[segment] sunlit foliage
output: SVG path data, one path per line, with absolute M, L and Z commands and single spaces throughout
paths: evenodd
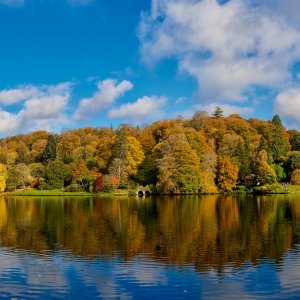
M 65 130 L 59 134 L 40 131 L 0 139 L 0 163 L 6 167 L 8 175 L 3 188 L 29 187 L 31 178 L 39 179 L 44 188 L 69 188 L 89 191 L 93 190 L 96 178 L 102 174 L 108 178 L 116 178 L 121 187 L 126 188 L 139 185 L 156 187 L 160 193 L 212 193 L 231 190 L 237 184 L 244 184 L 244 178 L 251 174 L 256 176 L 255 183 L 266 184 L 290 181 L 293 171 L 300 168 L 300 133 L 295 129 L 287 131 L 282 124 L 279 116 L 275 115 L 271 121 L 252 119 L 247 120 L 236 114 L 224 117 L 222 108 L 217 107 L 212 117 L 203 111 L 195 112 L 191 119 L 178 118 L 158 121 L 143 127 L 134 127 L 124 123 L 116 129 L 107 127 L 95 128 L 89 127 L 72 130 Z M 25 171 L 25 166 L 29 167 L 27 179 L 21 180 L 17 170 L 21 165 Z

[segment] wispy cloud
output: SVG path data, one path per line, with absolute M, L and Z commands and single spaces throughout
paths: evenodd
M 163 117 L 164 113 L 162 109 L 167 103 L 167 99 L 164 97 L 150 96 L 152 97 L 145 96 L 138 99 L 134 102 L 127 103 L 120 106 L 121 107 L 111 109 L 108 114 L 110 118 L 119 118 L 124 119 L 131 122 L 145 122 L 151 120 L 151 121 L 161 117 Z
M 65 114 L 71 94 L 72 83 L 68 82 L 64 82 L 56 85 L 46 85 L 38 86 L 28 85 L 22 86 L 9 90 L 0 91 L 0 104 L 2 104 L 2 108 L 0 108 L 0 134 L 8 134 L 40 129 L 51 130 L 58 128 L 68 122 L 67 118 Z M 9 112 L 8 110 L 4 110 L 4 107 L 12 105 L 17 103 L 21 106 L 21 110 L 14 112 Z
M 20 102 L 26 101 L 32 97 L 36 97 L 37 95 L 41 95 L 42 93 L 36 86 L 30 85 L 23 85 L 25 86 L 20 86 L 16 88 L 12 89 L 8 89 L 0 91 L 0 103 L 5 106 L 14 104 Z
M 300 127 L 300 87 L 295 87 L 297 88 L 291 88 L 284 91 L 278 94 L 276 98 L 274 108 L 275 112 L 279 114 L 289 122 L 287 123 L 292 123 L 296 124 Z
M 141 52 L 144 62 L 151 65 L 159 60 L 172 57 L 178 61 L 178 70 L 195 78 L 198 83 L 197 101 L 204 103 L 242 102 L 247 101 L 247 90 L 254 86 L 260 86 L 274 88 L 284 88 L 285 84 L 292 80 L 291 67 L 293 63 L 300 59 L 300 41 L 299 22 L 289 20 L 287 16 L 290 10 L 280 11 L 282 6 L 299 6 L 299 2 L 290 0 L 286 2 L 278 1 L 254 1 L 232 0 L 222 4 L 215 0 L 192 1 L 188 0 L 152 0 L 151 12 L 143 14 L 139 28 L 139 36 L 141 43 Z
M 73 115 L 73 119 L 77 121 L 82 121 L 90 119 L 97 114 L 102 110 L 109 108 L 118 98 L 123 96 L 125 93 L 133 88 L 133 84 L 131 82 L 124 80 L 119 83 L 115 80 L 111 79 L 105 79 L 107 80 L 97 82 L 98 91 L 94 93 L 92 97 L 88 98 L 85 98 L 81 100 L 78 107 Z

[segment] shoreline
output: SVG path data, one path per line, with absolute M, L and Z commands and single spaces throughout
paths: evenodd
M 30 189 L 26 190 L 20 190 L 11 192 L 7 192 L 0 194 L 6 196 L 61 196 L 88 197 L 104 197 L 127 196 L 135 196 L 139 197 L 136 193 L 131 191 L 125 190 L 118 190 L 110 192 L 93 193 L 85 192 L 67 192 L 60 190 L 47 190 L 41 191 L 39 190 Z M 239 195 L 243 194 L 254 195 L 284 194 L 288 195 L 295 194 L 300 194 L 300 185 L 289 185 L 288 190 L 284 189 L 280 186 L 276 185 L 277 186 L 262 186 L 258 189 L 259 188 L 245 188 L 233 190 L 228 192 L 210 193 L 203 193 L 191 194 L 187 193 L 175 194 L 167 194 L 151 193 L 151 196 L 162 196 L 164 195 L 169 196 L 192 195 L 197 195 L 201 196 L 208 195 Z M 140 198 L 145 197 L 144 195 Z

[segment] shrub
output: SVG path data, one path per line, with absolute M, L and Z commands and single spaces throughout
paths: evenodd
M 83 187 L 75 183 L 76 184 L 72 184 L 70 187 L 70 192 L 83 192 L 85 191 Z
M 296 169 L 292 172 L 291 179 L 291 183 L 294 185 L 300 185 L 300 169 Z

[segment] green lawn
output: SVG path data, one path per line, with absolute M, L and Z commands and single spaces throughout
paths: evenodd
M 289 185 L 287 186 L 290 193 L 300 193 L 300 185 Z
M 119 196 L 129 195 L 127 190 L 118 190 L 108 193 L 102 193 L 96 194 L 85 192 L 67 192 L 60 190 L 44 190 L 42 191 L 33 189 L 29 189 L 29 190 L 10 192 L 6 193 L 6 195 L 19 196 L 90 196 Z
M 284 185 L 280 183 L 275 184 L 262 186 L 258 189 L 262 190 L 264 193 L 268 193 L 277 194 L 286 193 L 293 194 L 300 193 L 300 185 L 293 185 L 287 184 L 289 185 Z

